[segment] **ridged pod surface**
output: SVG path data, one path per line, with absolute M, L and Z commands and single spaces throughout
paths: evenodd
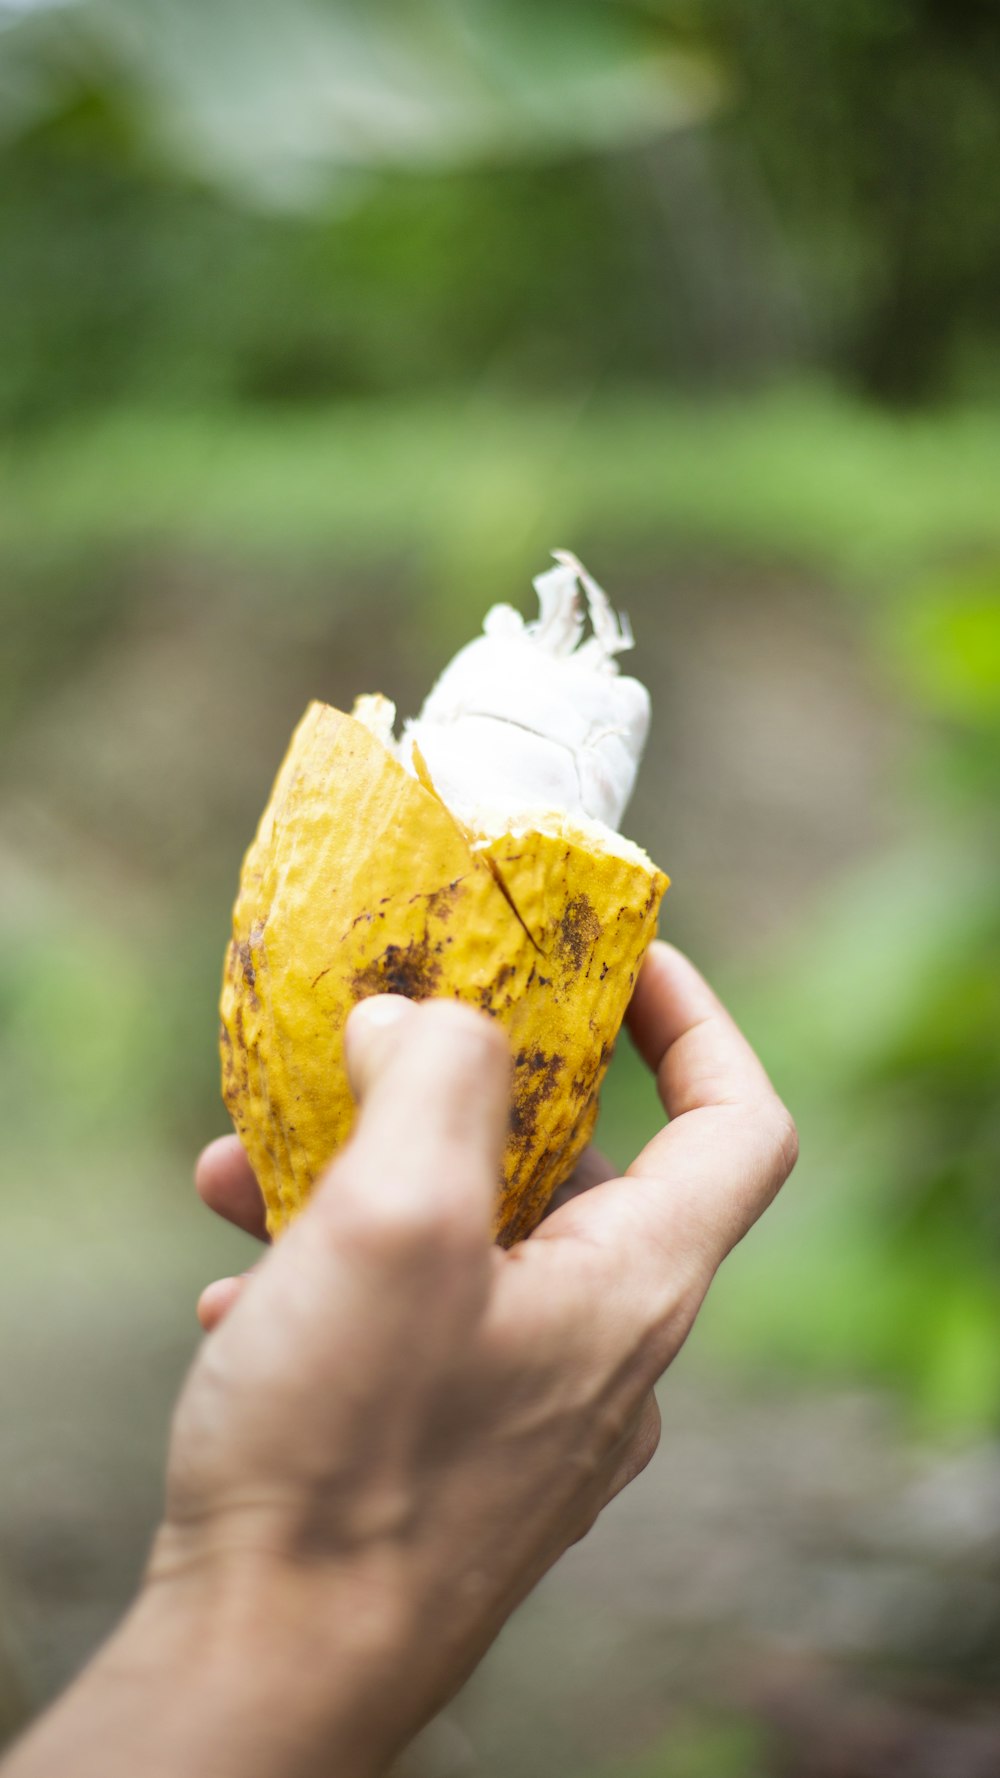
M 344 1067 L 343 1032 L 352 1005 L 373 993 L 456 998 L 486 1010 L 507 1029 L 514 1063 L 511 1117 L 498 1192 L 495 1235 L 505 1246 L 529 1233 L 587 1144 L 596 1118 L 599 1089 L 668 880 L 650 866 L 590 848 L 577 837 L 530 832 L 477 842 L 364 724 L 322 703 L 311 704 L 296 730 L 242 871 L 221 997 L 223 1096 L 261 1185 L 272 1233 L 287 1225 L 350 1132 L 355 1110 Z

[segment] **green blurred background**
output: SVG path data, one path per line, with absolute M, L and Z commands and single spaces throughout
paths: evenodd
M 726 990 L 800 1121 L 804 1159 L 782 1204 L 731 1263 L 663 1397 L 666 1432 L 657 1463 L 528 1605 L 416 1761 L 421 1773 L 526 1778 L 975 1778 L 1000 1769 L 1000 1103 L 1000 212 L 1000 14 L 981 0 L 370 0 L 364 9 L 324 0 L 0 0 L 0 853 L 4 1284 L 0 1306 L 0 1721 L 8 1732 L 67 1678 L 128 1598 L 156 1515 L 168 1407 L 195 1343 L 193 1293 L 208 1276 L 246 1264 L 248 1246 L 192 1203 L 190 1157 L 219 1128 L 214 1003 L 236 870 L 289 731 L 306 700 L 380 688 L 409 710 L 497 597 L 531 608 L 529 581 L 555 544 L 576 549 L 632 619 L 656 721 L 629 828 L 672 873 L 662 925 Z M 657 1121 L 652 1091 L 623 1045 L 607 1095 L 602 1140 L 624 1162 Z

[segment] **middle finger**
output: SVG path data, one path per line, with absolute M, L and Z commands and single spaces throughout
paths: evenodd
M 234 1134 L 217 1139 L 208 1145 L 199 1156 L 195 1170 L 195 1184 L 202 1201 L 217 1214 L 258 1240 L 268 1241 L 264 1202 L 257 1182 L 243 1147 Z

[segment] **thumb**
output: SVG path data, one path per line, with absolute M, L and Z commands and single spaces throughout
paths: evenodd
M 352 1139 L 334 1167 L 329 1200 L 339 1219 L 360 1217 L 370 1232 L 393 1249 L 468 1240 L 489 1246 L 509 1104 L 510 1055 L 504 1032 L 485 1015 L 457 1001 L 435 1000 L 414 1004 L 396 996 L 378 996 L 359 1003 L 349 1018 L 346 1036 L 347 1066 L 360 1109 Z
M 365 999 L 356 1004 L 349 1015 L 345 1030 L 345 1060 L 349 1081 L 356 1100 L 361 1103 L 395 1051 L 406 1023 L 417 1014 L 417 1004 L 402 996 L 391 994 L 378 994 Z

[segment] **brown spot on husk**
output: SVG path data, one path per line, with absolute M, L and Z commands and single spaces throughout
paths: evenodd
M 589 897 L 582 893 L 570 899 L 563 911 L 557 927 L 556 950 L 563 959 L 579 970 L 584 967 L 601 935 L 601 922 Z
M 256 1009 L 260 1004 L 256 991 L 256 972 L 252 957 L 250 940 L 240 941 L 233 939 L 234 962 L 238 962 L 251 1006 Z
M 435 994 L 441 974 L 441 964 L 436 960 L 432 943 L 426 933 L 422 938 L 412 940 L 405 946 L 389 943 L 385 950 L 354 976 L 352 985 L 355 998 L 361 999 L 384 993 L 398 994 L 413 1000 L 428 999 Z
M 238 1075 L 231 1037 L 224 1023 L 220 1023 L 219 1035 L 222 1065 L 223 1085 L 224 1094 L 237 1080 Z
M 513 1144 L 526 1151 L 533 1144 L 540 1109 L 557 1091 L 559 1074 L 564 1065 L 564 1058 L 558 1054 L 549 1056 L 541 1048 L 532 1051 L 520 1050 L 515 1059 L 511 1107 L 509 1117 L 509 1129 Z
M 517 975 L 516 966 L 510 962 L 500 966 L 492 983 L 483 986 L 476 993 L 476 1003 L 490 1016 L 496 1016 L 502 1008 L 500 1004 L 500 998 L 509 981 Z M 511 1003 L 511 996 L 508 992 L 503 1000 L 503 1007 L 509 1007 Z
M 583 1100 L 589 1103 L 595 1092 L 597 1083 L 601 1080 L 609 1064 L 614 1052 L 614 1041 L 604 1041 L 595 1063 L 588 1059 L 570 1083 L 570 1094 L 576 1100 Z
M 220 1051 L 222 1063 L 222 1083 L 223 1099 L 229 1109 L 235 1115 L 248 1089 L 249 1083 L 249 1059 L 244 1037 L 242 1008 L 237 1004 L 233 1016 L 235 1039 L 223 1022 L 220 1027 Z
M 430 893 L 427 898 L 427 906 L 428 918 L 434 917 L 443 920 L 448 920 L 460 898 L 461 885 L 464 879 L 460 877 Z
M 551 1180 L 543 1198 L 530 1189 L 518 1198 L 507 1201 L 503 1223 L 497 1235 L 497 1243 L 501 1248 L 508 1249 L 530 1234 L 540 1220 L 546 1204 L 572 1171 L 572 1166 L 565 1166 Z M 581 1151 L 579 1138 L 582 1131 L 593 1126 L 597 1100 L 597 1090 L 592 1080 L 584 1093 L 578 1094 L 582 1102 L 572 1130 L 563 1147 L 563 1152 L 575 1152 L 578 1157 Z

